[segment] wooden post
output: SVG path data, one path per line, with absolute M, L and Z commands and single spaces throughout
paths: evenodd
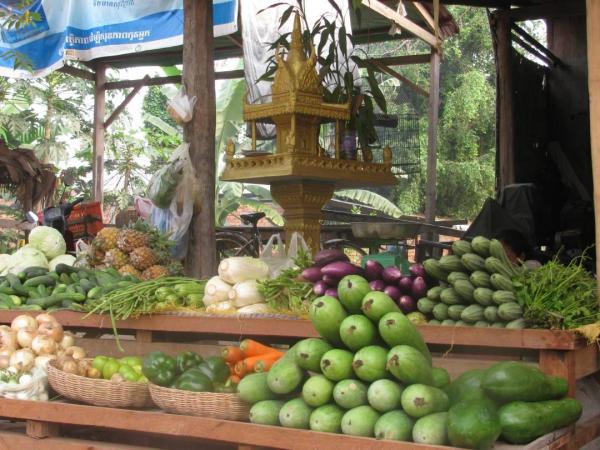
M 105 64 L 100 63 L 96 65 L 95 76 L 95 81 L 93 127 L 93 149 L 92 172 L 92 198 L 96 201 L 103 202 L 104 157 L 105 141 L 105 96 L 106 68 Z
M 427 162 L 427 176 L 426 197 L 425 214 L 427 223 L 435 224 L 436 212 L 436 194 L 437 172 L 437 137 L 439 110 L 439 94 L 440 72 L 440 52 L 432 47 L 430 66 L 429 108 L 428 123 L 428 139 Z M 432 236 L 428 236 L 430 240 Z
M 212 1 L 184 0 L 183 82 L 188 95 L 197 97 L 192 120 L 184 126 L 185 141 L 191 144 L 189 150 L 192 163 L 196 173 L 199 190 L 195 205 L 202 205 L 199 209 L 194 208 L 194 213 L 190 227 L 186 265 L 186 271 L 190 276 L 207 277 L 216 274 L 215 221 L 215 129 L 216 117 L 213 38 Z
M 588 85 L 590 108 L 590 121 L 592 164 L 594 192 L 595 226 L 596 236 L 596 260 L 597 274 L 600 274 L 600 0 L 587 0 L 587 41 L 588 63 Z M 598 278 L 598 285 L 600 289 L 600 278 Z
M 498 166 L 499 190 L 515 181 L 514 164 L 514 129 L 512 69 L 511 20 L 508 14 L 502 12 L 496 16 L 497 55 L 498 87 L 497 85 L 498 118 L 497 143 L 499 167 Z

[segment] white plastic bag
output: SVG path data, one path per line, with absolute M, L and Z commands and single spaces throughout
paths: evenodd
M 184 86 L 182 86 L 176 95 L 168 101 L 167 108 L 168 113 L 170 114 L 177 123 L 182 124 L 190 121 L 193 115 L 193 109 L 196 102 L 196 97 L 191 97 L 186 94 Z
M 301 249 L 304 254 L 311 254 L 310 249 L 303 237 L 299 232 L 293 232 L 291 237 L 288 242 L 287 257 L 293 261 L 297 258 Z
M 30 374 L 21 376 L 19 383 L 10 383 L 0 382 L 0 397 L 10 398 L 11 399 L 31 400 L 48 401 L 48 382 L 46 370 L 34 366 Z
M 289 260 L 286 254 L 285 247 L 282 241 L 280 233 L 271 236 L 267 243 L 263 248 L 259 257 L 259 259 L 266 263 L 269 268 L 269 277 L 276 277 L 281 271 L 293 266 L 293 261 Z

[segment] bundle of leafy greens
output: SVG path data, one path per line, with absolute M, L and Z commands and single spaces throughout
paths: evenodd
M 600 306 L 598 302 L 596 279 L 584 268 L 585 255 L 574 259 L 567 265 L 563 265 L 556 258 L 537 269 L 523 272 L 513 279 L 518 301 L 524 309 L 524 317 L 530 326 L 537 328 L 566 329 L 573 329 L 600 321 Z

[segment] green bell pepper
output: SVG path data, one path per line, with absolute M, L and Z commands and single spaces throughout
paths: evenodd
M 237 385 L 230 380 L 229 378 L 226 383 L 214 383 L 214 392 L 223 393 L 236 393 L 237 391 Z
M 178 389 L 197 392 L 213 392 L 214 388 L 211 381 L 203 372 L 196 368 L 191 368 L 182 374 L 175 382 L 172 386 L 173 388 Z
M 163 352 L 152 352 L 144 361 L 142 367 L 142 371 L 145 377 L 153 383 L 162 386 L 167 386 L 171 385 L 177 375 L 177 366 L 175 358 L 168 355 Z
M 196 353 L 192 351 L 183 351 L 176 356 L 176 360 L 177 368 L 180 373 L 183 373 L 189 369 L 198 366 L 204 362 L 204 360 L 201 356 Z

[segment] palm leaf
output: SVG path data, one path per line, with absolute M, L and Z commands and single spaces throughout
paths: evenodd
M 392 217 L 401 217 L 401 212 L 399 208 L 389 200 L 382 196 L 371 191 L 360 189 L 348 189 L 346 190 L 339 190 L 334 193 L 334 197 L 354 201 L 368 206 Z
M 178 135 L 180 131 L 176 129 L 178 128 L 173 127 L 158 117 L 153 115 L 149 113 L 143 113 L 143 120 L 148 122 L 155 126 L 162 131 L 167 134 L 172 135 Z

